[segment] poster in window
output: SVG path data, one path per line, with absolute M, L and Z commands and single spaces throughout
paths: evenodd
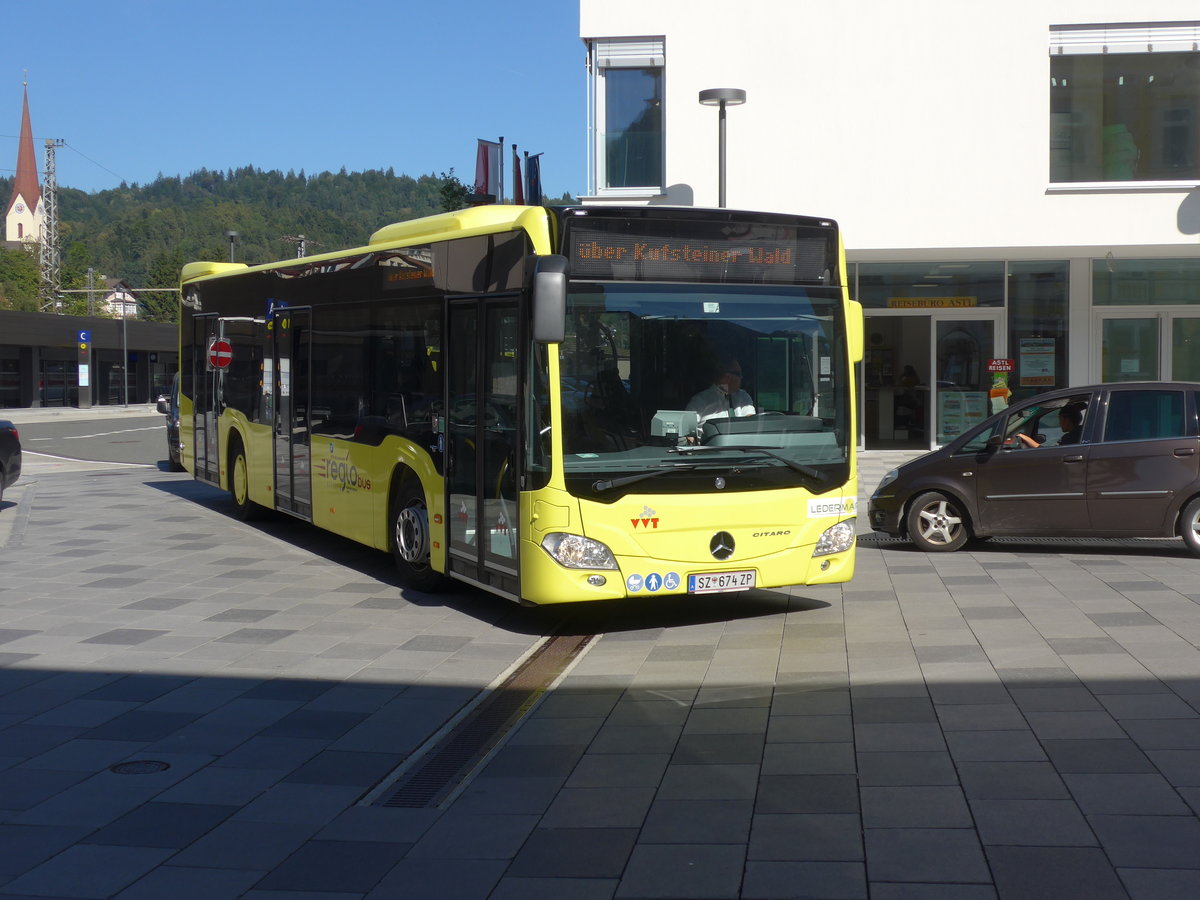
M 1055 368 L 1056 364 L 1056 338 L 1021 338 L 1020 343 L 1019 365 L 1020 387 L 1052 387 L 1056 382 Z

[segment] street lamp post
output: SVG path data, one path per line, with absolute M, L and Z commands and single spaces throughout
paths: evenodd
M 226 230 L 223 235 L 229 240 L 229 259 L 230 263 L 235 262 L 235 243 L 240 236 L 237 231 L 230 230 Z
M 740 105 L 746 102 L 746 90 L 731 88 L 705 89 L 699 92 L 700 105 L 719 106 L 719 178 L 718 205 L 723 209 L 726 205 L 726 107 Z
M 123 292 L 118 293 L 121 302 L 122 346 L 123 361 L 122 368 L 123 392 L 123 406 L 128 407 L 128 374 L 129 360 L 126 319 L 126 305 L 127 295 Z

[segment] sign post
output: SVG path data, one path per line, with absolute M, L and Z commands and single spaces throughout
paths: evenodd
M 78 368 L 77 383 L 77 403 L 79 409 L 87 409 L 92 407 L 90 376 L 91 372 L 91 336 L 89 330 L 79 330 L 77 334 L 77 364 Z

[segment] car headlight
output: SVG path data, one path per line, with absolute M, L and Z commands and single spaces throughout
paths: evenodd
M 883 476 L 875 490 L 874 494 L 877 495 L 888 485 L 897 480 L 899 473 L 898 469 L 892 469 Z
M 582 536 L 566 533 L 549 533 L 540 544 L 554 560 L 564 567 L 578 569 L 618 569 L 614 556 L 605 544 Z
M 818 540 L 813 552 L 814 557 L 844 552 L 853 545 L 855 538 L 855 529 L 853 523 L 849 521 L 843 521 L 836 524 L 825 530 Z

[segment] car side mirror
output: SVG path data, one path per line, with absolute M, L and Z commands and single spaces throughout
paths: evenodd
M 169 399 L 165 397 L 160 397 L 157 401 L 156 408 L 158 413 L 165 415 L 170 415 Z
M 990 451 L 994 451 L 1000 449 L 1004 444 L 1004 437 L 1000 434 L 994 434 L 989 437 L 986 442 L 986 448 Z

